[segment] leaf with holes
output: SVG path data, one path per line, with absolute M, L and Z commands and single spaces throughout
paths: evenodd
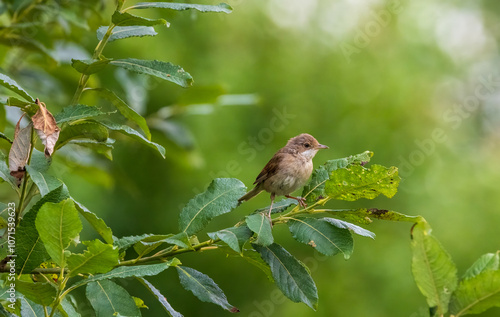
M 352 236 L 349 230 L 337 227 L 329 222 L 314 218 L 291 218 L 288 223 L 289 228 L 294 238 L 298 241 L 311 246 L 321 253 L 330 256 L 340 253 L 342 253 L 345 259 L 349 258 L 353 251 L 353 241 Z
M 380 165 L 374 165 L 368 168 L 358 165 L 354 165 L 348 167 L 332 171 L 328 180 L 325 185 L 325 192 L 328 197 L 339 200 L 354 201 L 361 198 L 372 199 L 382 194 L 390 198 L 396 194 L 400 180 L 397 167 L 392 167 L 388 168 Z
M 179 229 L 189 235 L 195 234 L 201 230 L 209 223 L 212 218 L 229 212 L 238 205 L 238 198 L 242 196 L 246 191 L 246 187 L 240 180 L 233 178 L 218 178 L 213 180 L 204 193 L 199 194 L 189 201 L 187 205 L 183 209 L 180 214 L 179 223 Z
M 348 157 L 339 159 L 330 160 L 315 170 L 312 175 L 311 180 L 308 184 L 304 186 L 302 197 L 306 198 L 307 202 L 310 203 L 326 197 L 325 190 L 325 184 L 329 179 L 332 171 L 352 165 L 356 164 L 359 165 L 364 165 L 369 162 L 374 152 L 366 151 L 356 155 L 352 155 Z

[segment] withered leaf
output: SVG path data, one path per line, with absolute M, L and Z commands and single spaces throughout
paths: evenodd
M 32 125 L 31 123 L 24 128 L 20 129 L 20 123 L 24 115 L 23 115 L 16 124 L 14 138 L 9 154 L 9 165 L 10 175 L 16 179 L 16 184 L 19 188 L 21 181 L 25 174 L 25 166 L 28 160 L 31 147 L 31 137 Z
M 51 156 L 54 150 L 54 147 L 59 137 L 60 130 L 56 123 L 54 116 L 47 110 L 46 105 L 37 98 L 35 102 L 39 107 L 38 111 L 36 113 L 32 118 L 33 126 L 43 144 L 45 145 L 45 156 L 47 157 Z

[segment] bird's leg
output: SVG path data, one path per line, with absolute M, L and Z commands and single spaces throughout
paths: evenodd
M 272 208 L 275 198 L 275 194 L 273 193 L 272 192 L 270 197 L 271 199 L 271 203 L 270 208 L 267 214 L 267 218 L 269 219 L 271 226 L 272 227 L 273 226 L 271 216 Z
M 307 207 L 307 205 L 304 198 L 300 197 L 294 197 L 289 195 L 285 195 L 285 197 L 292 199 L 294 199 L 298 201 L 299 206 L 303 207 L 303 208 Z

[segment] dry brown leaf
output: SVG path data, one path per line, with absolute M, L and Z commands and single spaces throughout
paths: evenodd
M 47 110 L 46 105 L 37 98 L 35 102 L 40 108 L 32 118 L 33 126 L 43 144 L 45 145 L 45 156 L 48 157 L 52 155 L 54 148 L 59 136 L 60 130 L 56 123 L 56 121 L 52 114 Z
M 25 166 L 28 160 L 31 147 L 31 137 L 32 125 L 31 123 L 23 129 L 20 129 L 20 123 L 24 115 L 24 113 L 17 123 L 15 129 L 14 139 L 11 148 L 9 152 L 9 165 L 10 175 L 16 178 L 16 183 L 19 188 L 21 181 L 25 174 Z

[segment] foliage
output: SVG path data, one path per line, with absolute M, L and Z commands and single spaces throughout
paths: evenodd
M 13 302 L 2 296 L 3 314 L 22 316 L 75 316 L 80 309 L 73 301 L 73 291 L 85 287 L 85 295 L 96 316 L 140 316 L 144 303 L 141 298 L 133 297 L 119 282 L 133 277 L 155 296 L 169 315 L 180 316 L 158 289 L 144 277 L 157 275 L 171 267 L 176 268 L 181 285 L 200 300 L 218 305 L 230 312 L 239 312 L 238 308 L 230 304 L 222 289 L 208 275 L 183 265 L 177 257 L 190 252 L 219 249 L 230 255 L 236 254 L 268 273 L 281 292 L 293 302 L 302 302 L 313 309 L 317 308 L 319 297 L 317 287 L 307 267 L 275 240 L 273 226 L 283 225 L 288 227 L 294 239 L 329 257 L 341 253 L 346 260 L 352 255 L 354 247 L 352 233 L 372 238 L 376 235 L 354 223 L 365 225 L 375 219 L 415 223 L 412 229 L 412 269 L 418 287 L 427 300 L 432 315 L 442 316 L 448 313 L 454 316 L 479 313 L 491 307 L 500 305 L 500 284 L 499 253 L 483 255 L 459 281 L 451 257 L 432 234 L 430 227 L 424 219 L 378 208 L 328 209 L 323 206 L 331 200 L 350 201 L 373 199 L 381 195 L 391 198 L 396 194 L 400 180 L 397 167 L 367 166 L 373 154 L 369 151 L 348 157 L 329 161 L 315 170 L 303 193 L 308 205 L 305 209 L 295 205 L 293 200 L 283 200 L 274 204 L 271 221 L 266 216 L 267 208 L 258 209 L 233 226 L 208 233 L 210 239 L 200 242 L 201 233 L 212 220 L 237 208 L 239 197 L 245 193 L 246 187 L 240 180 L 233 178 L 215 178 L 207 189 L 190 200 L 180 213 L 178 232 L 121 237 L 114 237 L 110 226 L 72 197 L 63 181 L 48 173 L 54 155 L 64 155 L 65 148 L 73 145 L 86 147 L 111 159 L 113 146 L 112 133 L 124 134 L 165 156 L 167 152 L 163 146 L 152 141 L 151 123 L 160 130 L 157 118 L 146 118 L 132 108 L 112 90 L 102 87 L 87 88 L 91 76 L 111 66 L 169 81 L 182 87 L 190 87 L 193 83 L 193 77 L 181 67 L 168 62 L 130 58 L 113 59 L 102 54 L 107 43 L 134 37 L 156 36 L 155 26 L 169 25 L 165 19 L 151 19 L 132 14 L 127 11 L 141 9 L 196 10 L 200 12 L 231 13 L 231 8 L 227 4 L 206 5 L 158 2 L 145 2 L 126 7 L 123 0 L 119 2 L 109 25 L 96 28 L 98 43 L 90 59 L 72 58 L 71 66 L 81 75 L 72 101 L 53 115 L 50 101 L 46 105 L 8 75 L 0 73 L 0 85 L 16 95 L 7 95 L 1 107 L 15 107 L 23 111 L 11 137 L 1 132 L 1 147 L 8 155 L 1 155 L 0 178 L 11 185 L 20 202 L 14 208 L 1 206 L 10 211 L 7 218 L 1 218 L 4 232 L 1 238 L 2 246 L 9 246 L 10 229 L 16 230 L 16 252 L 2 248 L 2 277 L 6 295 L 14 282 L 18 296 Z M 19 30 L 27 25 L 44 28 L 42 21 L 28 22 L 33 13 L 45 8 L 34 3 L 9 4 L 1 8 L 9 13 L 10 25 L 1 30 L 0 41 L 8 46 L 36 52 L 48 59 L 53 58 L 43 43 L 24 36 Z M 88 222 L 101 238 L 81 242 L 82 218 Z M 97 106 L 97 101 L 87 105 L 80 102 L 84 93 L 108 102 L 114 111 L 107 112 Z M 70 9 L 53 3 L 51 9 L 61 13 L 67 23 L 77 24 Z M 85 16 L 90 11 L 83 3 L 81 9 Z M 29 119 L 22 129 L 23 117 Z

